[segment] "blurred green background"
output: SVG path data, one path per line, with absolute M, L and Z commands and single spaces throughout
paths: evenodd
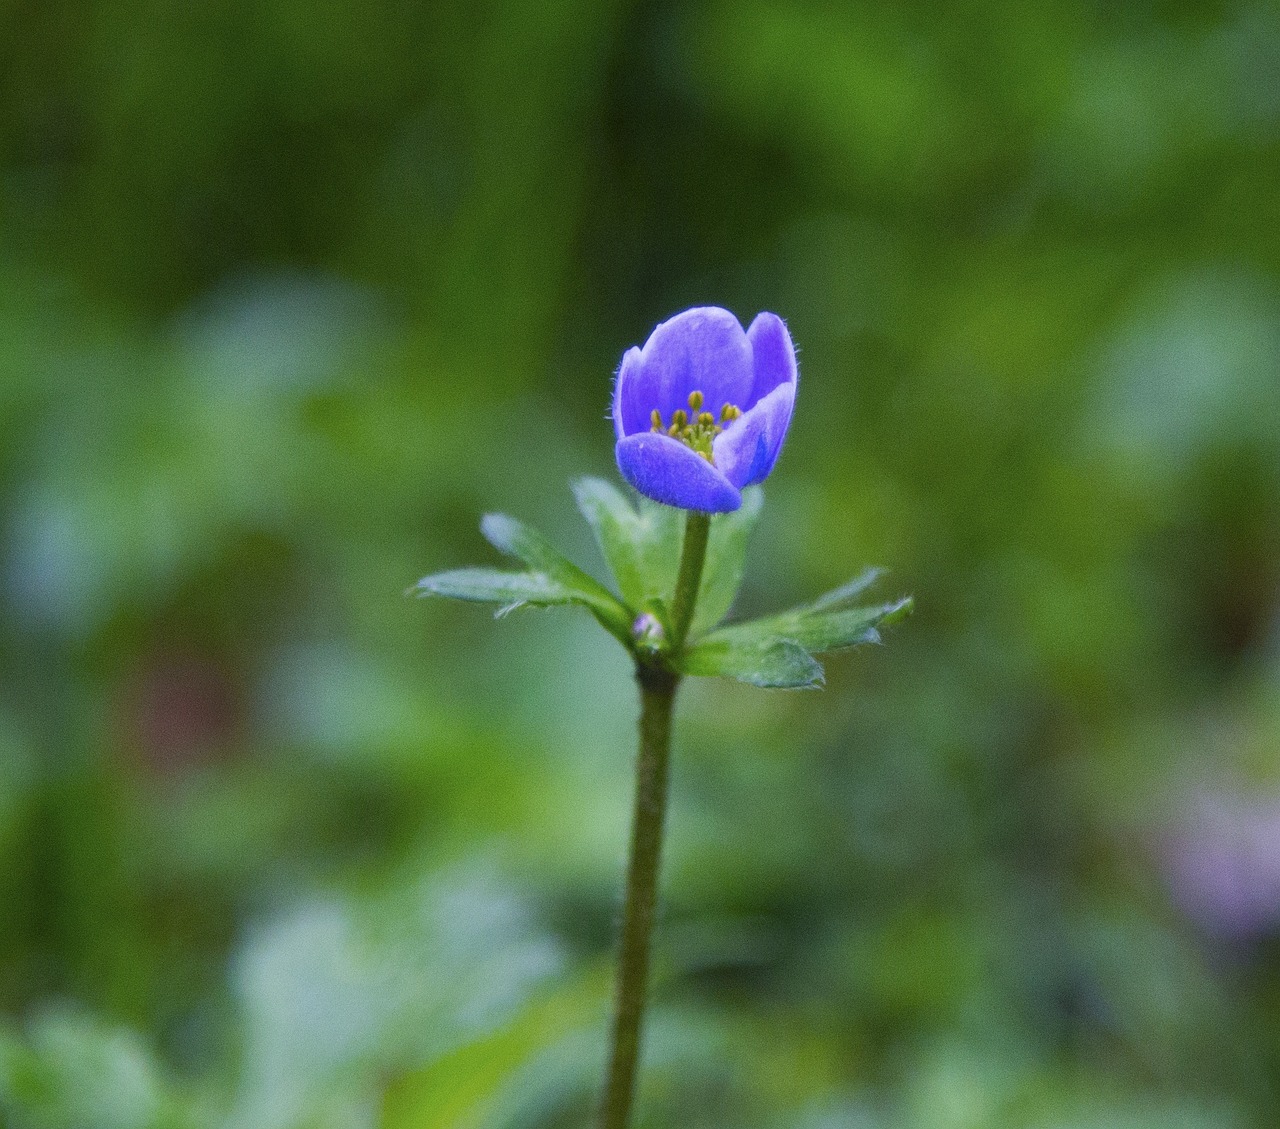
M 622 350 L 689 304 L 780 312 L 802 351 L 799 409 L 750 554 L 742 615 L 796 603 L 874 563 L 891 566 L 888 594 L 915 592 L 918 612 L 879 647 L 830 660 L 825 693 L 774 693 L 699 681 L 681 699 L 658 977 L 640 1106 L 647 1129 L 1235 1129 L 1275 1125 L 1280 1094 L 1280 11 L 1270 3 L 819 3 L 543 2 L 11 0 L 0 11 L 0 1124 L 16 1129 L 555 1129 L 585 1126 L 597 1087 L 631 786 L 634 695 L 624 654 L 581 612 L 529 613 L 493 623 L 482 609 L 405 600 L 403 589 L 428 571 L 495 560 L 475 525 L 495 508 L 535 522 L 585 566 L 601 567 L 566 485 L 575 474 L 613 474 L 608 382 Z

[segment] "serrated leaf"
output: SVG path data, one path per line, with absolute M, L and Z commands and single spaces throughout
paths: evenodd
M 762 643 L 711 636 L 687 650 L 679 662 L 680 672 L 691 675 L 729 678 L 764 688 L 813 688 L 822 684 L 823 668 L 804 648 L 794 641 L 775 638 Z
M 812 654 L 819 654 L 880 640 L 878 628 L 908 613 L 912 607 L 912 600 L 908 597 L 893 602 L 874 606 L 831 609 L 830 603 L 815 602 L 771 617 L 723 628 L 705 637 L 708 643 L 721 641 L 740 646 L 767 646 L 771 641 L 782 639 L 793 641 Z
M 860 608 L 853 602 L 881 577 L 882 573 L 878 568 L 870 568 L 848 582 L 808 603 L 773 616 L 745 623 L 733 623 L 705 637 L 703 644 L 720 644 L 742 648 L 765 648 L 782 640 L 796 644 L 810 654 L 822 654 L 865 643 L 879 643 L 879 627 L 896 620 L 912 610 L 911 597 Z
M 695 637 L 711 629 L 727 615 L 738 593 L 742 581 L 748 541 L 762 511 L 764 494 L 760 487 L 752 487 L 742 491 L 742 506 L 736 511 L 716 516 L 712 521 L 706 558 L 691 630 Z
M 573 488 L 578 507 L 592 528 L 598 544 L 625 601 L 635 610 L 652 610 L 655 601 L 665 601 L 674 587 L 680 550 L 680 511 L 641 499 L 638 510 L 623 492 L 609 482 L 596 478 L 583 478 L 574 482 Z
M 482 517 L 481 532 L 496 549 L 522 561 L 536 574 L 541 574 L 570 594 L 571 600 L 587 606 L 605 627 L 625 642 L 629 637 L 631 615 L 609 590 L 566 558 L 536 529 L 506 514 L 489 514 Z

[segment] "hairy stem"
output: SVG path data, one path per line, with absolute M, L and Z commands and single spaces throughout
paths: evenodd
M 672 713 L 680 676 L 661 664 L 638 659 L 636 673 L 640 690 L 639 747 L 631 842 L 619 950 L 614 1021 L 610 1041 L 608 1070 L 600 1120 L 601 1129 L 627 1129 L 630 1121 L 645 1006 L 651 942 L 656 915 L 658 877 L 667 798 Z M 678 652 L 687 637 L 700 584 L 710 524 L 709 514 L 689 513 L 669 628 L 671 650 Z
M 655 921 L 657 884 L 666 804 L 671 720 L 677 676 L 659 668 L 641 666 L 636 670 L 641 694 L 640 739 L 632 833 L 618 961 L 615 1009 L 606 1086 L 600 1121 L 601 1129 L 625 1129 L 629 1125 L 646 995 L 651 937 Z

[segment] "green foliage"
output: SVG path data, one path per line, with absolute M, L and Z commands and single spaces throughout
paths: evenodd
M 763 508 L 763 489 L 757 486 L 744 489 L 742 506 L 736 511 L 716 517 L 712 522 L 703 574 L 690 634 L 696 637 L 718 624 L 729 612 L 738 594 L 743 578 L 748 542 Z
M 566 559 L 537 531 L 509 516 L 500 514 L 487 514 L 481 520 L 481 531 L 495 548 L 522 561 L 533 570 L 539 571 L 555 581 L 581 594 L 582 599 L 605 611 L 622 611 L 616 599 L 604 588 Z
M 527 572 L 509 572 L 479 568 L 470 568 L 449 571 L 422 578 L 414 589 L 423 596 L 433 595 L 471 601 L 503 604 L 498 615 L 527 604 L 538 606 L 584 602 L 583 596 L 543 573 Z
M 678 569 L 684 514 L 636 495 L 634 504 L 619 487 L 594 477 L 575 480 L 573 487 L 578 506 L 590 526 L 622 596 L 634 611 L 650 611 L 663 618 L 670 603 Z M 754 486 L 743 492 L 743 504 L 739 510 L 713 518 L 703 574 L 691 632 L 699 635 L 717 624 L 728 614 L 741 586 L 748 540 L 763 508 L 763 489 Z
M 679 511 L 636 496 L 636 505 L 613 483 L 590 477 L 574 480 L 573 491 L 580 511 L 589 524 L 622 596 L 632 608 L 653 611 L 668 604 L 675 582 L 678 565 L 681 524 Z
M 760 686 L 786 688 L 812 688 L 822 684 L 823 668 L 812 656 L 869 643 L 880 643 L 879 627 L 893 623 L 911 611 L 913 603 L 909 597 L 874 607 L 847 606 L 879 576 L 879 570 L 873 569 L 810 603 L 764 619 L 726 626 L 696 641 L 680 662 L 683 673 L 726 677 Z
M 863 644 L 880 642 L 878 626 L 893 622 L 912 609 L 911 598 L 903 598 L 895 602 L 874 607 L 860 607 L 830 610 L 813 605 L 804 606 L 764 619 L 727 627 L 707 637 L 706 642 L 723 642 L 739 645 L 761 644 L 775 638 L 787 638 L 796 642 L 812 653 L 818 654 Z
M 506 515 L 490 514 L 483 518 L 481 528 L 486 538 L 499 550 L 523 561 L 532 571 L 520 573 L 474 568 L 455 570 L 422 578 L 413 589 L 421 595 L 447 597 L 469 601 L 499 603 L 498 616 L 504 615 L 523 606 L 546 606 L 574 604 L 586 607 L 609 632 L 629 646 L 631 615 L 605 588 L 561 555 L 540 533 Z
M 498 550 L 522 560 L 533 572 L 511 573 L 476 568 L 456 570 L 425 577 L 414 588 L 420 594 L 502 604 L 498 616 L 525 605 L 583 604 L 615 638 L 647 661 L 663 650 L 633 636 L 631 622 L 647 611 L 664 620 L 672 599 L 682 535 L 679 511 L 642 501 L 638 511 L 618 488 L 601 480 L 586 478 L 574 482 L 575 495 L 628 607 L 560 554 L 541 533 L 507 515 L 489 514 L 481 522 L 482 533 Z M 729 678 L 764 688 L 816 688 L 822 684 L 824 671 L 813 655 L 881 640 L 877 628 L 896 621 L 911 610 L 910 598 L 875 607 L 850 606 L 882 573 L 874 568 L 812 602 L 784 613 L 706 633 L 727 615 L 743 580 L 747 543 L 763 508 L 763 491 L 758 487 L 746 489 L 740 510 L 713 518 L 689 646 L 668 660 L 682 674 Z
M 823 681 L 823 668 L 798 642 L 782 637 L 767 637 L 752 641 L 739 641 L 712 636 L 693 645 L 680 661 L 680 669 L 685 674 L 728 678 L 765 688 L 817 688 Z

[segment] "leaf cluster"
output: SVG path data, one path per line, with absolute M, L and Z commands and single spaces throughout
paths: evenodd
M 763 687 L 810 688 L 822 685 L 824 671 L 816 655 L 880 641 L 879 628 L 909 613 L 913 604 L 909 597 L 870 606 L 856 602 L 881 577 L 881 569 L 868 569 L 853 580 L 807 604 L 753 621 L 719 626 L 730 611 L 742 582 L 747 542 L 763 508 L 763 491 L 758 487 L 744 491 L 742 508 L 713 519 L 695 613 L 687 642 L 678 652 L 664 645 L 683 535 L 680 511 L 640 498 L 636 504 L 612 483 L 586 477 L 572 484 L 578 507 L 590 525 L 617 587 L 615 593 L 567 559 L 538 531 L 508 515 L 486 514 L 480 531 L 495 548 L 525 565 L 523 569 L 464 568 L 427 576 L 410 590 L 418 594 L 498 604 L 498 617 L 519 608 L 576 604 L 585 608 L 642 663 L 662 665 L 676 674 L 724 677 Z M 655 620 L 663 629 L 655 632 L 649 627 Z

